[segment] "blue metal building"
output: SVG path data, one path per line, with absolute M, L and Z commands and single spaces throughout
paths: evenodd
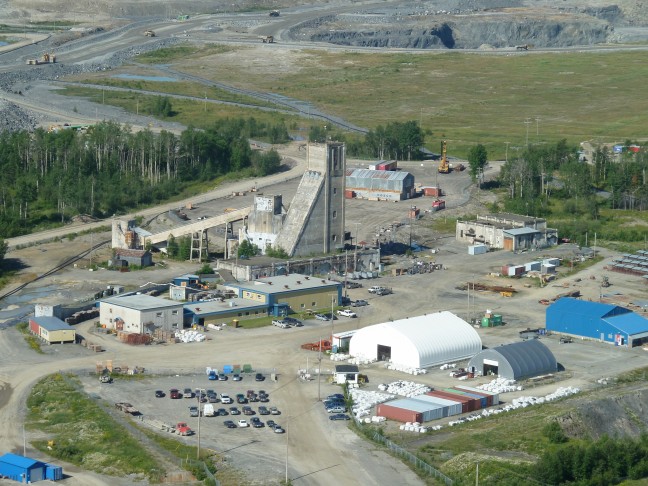
M 45 479 L 45 474 L 46 464 L 37 460 L 9 453 L 0 456 L 0 476 L 5 476 L 12 480 L 24 483 L 29 483 Z
M 561 298 L 546 309 L 546 329 L 553 332 L 567 334 L 631 347 L 639 346 L 648 341 L 648 320 L 634 313 L 630 310 L 616 305 L 585 301 L 572 298 Z

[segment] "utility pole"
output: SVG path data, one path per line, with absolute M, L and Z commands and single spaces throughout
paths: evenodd
M 204 111 L 206 112 L 207 99 L 206 90 L 204 93 Z
M 510 142 L 505 142 L 506 147 L 505 152 L 505 162 L 508 162 L 508 149 Z
M 355 234 L 356 238 L 354 248 L 354 274 L 357 270 L 357 248 L 359 239 L 358 232 L 359 223 L 357 221 L 355 224 L 356 229 Z
M 197 440 L 197 460 L 200 460 L 200 440 L 201 436 L 200 436 L 201 414 L 202 414 L 200 402 L 200 397 L 201 393 L 197 393 L 196 395 L 197 399 L 198 411 L 198 419 Z
M 321 363 L 322 359 L 321 355 L 322 347 L 322 338 L 320 337 L 319 345 L 318 362 L 318 401 L 321 401 Z
M 528 147 L 529 141 L 529 126 L 531 122 L 531 121 L 528 117 L 524 122 L 524 123 L 526 126 L 526 144 Z

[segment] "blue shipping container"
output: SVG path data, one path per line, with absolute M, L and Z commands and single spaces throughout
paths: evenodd
M 49 464 L 45 464 L 46 469 L 45 470 L 45 479 L 52 480 L 50 481 L 55 481 L 63 479 L 62 467 Z
M 233 370 L 233 366 L 231 365 L 224 365 L 223 368 L 223 373 L 226 374 L 231 374 Z

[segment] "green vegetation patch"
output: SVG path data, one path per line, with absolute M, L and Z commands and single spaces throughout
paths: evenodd
M 395 121 L 420 120 L 423 129 L 432 131 L 435 140 L 448 139 L 450 154 L 465 157 L 473 144 L 483 143 L 490 154 L 504 158 L 505 142 L 510 142 L 509 155 L 525 142 L 528 128 L 529 142 L 554 142 L 563 138 L 574 144 L 591 139 L 611 140 L 643 137 L 642 122 L 648 109 L 648 98 L 644 96 L 648 64 L 637 61 L 637 54 L 633 52 L 540 54 L 511 55 L 427 52 L 414 54 L 302 51 L 291 60 L 283 52 L 268 50 L 264 69 L 251 69 L 247 56 L 214 55 L 211 60 L 212 67 L 203 69 L 200 62 L 180 60 L 175 68 L 215 79 L 236 86 L 277 93 L 315 103 L 323 111 L 343 118 L 357 125 L 371 128 Z M 271 71 L 273 62 L 277 67 Z
M 298 124 L 299 117 L 295 115 L 289 115 L 259 110 L 253 107 L 238 106 L 219 104 L 203 103 L 205 101 L 181 99 L 172 99 L 173 113 L 172 120 L 190 126 L 204 128 L 229 119 L 248 118 L 252 116 L 260 123 L 274 124 L 283 122 L 287 126 L 292 126 Z M 146 95 L 130 91 L 123 92 L 119 91 L 103 91 L 99 88 L 81 87 L 67 87 L 58 92 L 64 95 L 82 97 L 99 104 L 103 103 L 122 108 L 132 113 L 153 114 L 158 96 L 152 95 Z
M 155 480 L 150 471 L 162 471 L 163 467 L 150 457 L 146 450 L 130 435 L 124 427 L 117 423 L 99 406 L 84 394 L 76 378 L 66 375 L 54 374 L 41 379 L 34 387 L 27 400 L 27 427 L 32 430 L 38 430 L 48 435 L 54 445 L 48 450 L 48 440 L 37 440 L 32 443 L 36 448 L 59 459 L 67 461 L 83 468 L 104 474 L 119 476 L 133 474 Z
M 32 335 L 29 331 L 28 327 L 28 323 L 24 322 L 23 323 L 19 323 L 16 327 L 18 331 L 22 333 L 25 340 L 29 346 L 34 351 L 39 354 L 43 354 L 40 342 L 36 336 Z
M 173 61 L 183 60 L 210 55 L 219 54 L 235 50 L 235 48 L 223 45 L 196 46 L 194 45 L 179 45 L 160 49 L 142 54 L 135 58 L 138 62 L 150 64 L 160 64 L 169 63 Z

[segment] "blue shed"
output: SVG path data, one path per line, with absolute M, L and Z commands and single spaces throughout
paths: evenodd
M 630 310 L 616 305 L 585 301 L 572 298 L 561 298 L 546 309 L 546 329 L 554 332 L 561 333 L 632 347 L 641 345 L 648 341 L 648 320 L 634 313 Z
M 0 475 L 22 483 L 28 483 L 38 481 L 45 479 L 45 470 L 46 466 L 43 462 L 33 459 L 9 453 L 0 456 Z

